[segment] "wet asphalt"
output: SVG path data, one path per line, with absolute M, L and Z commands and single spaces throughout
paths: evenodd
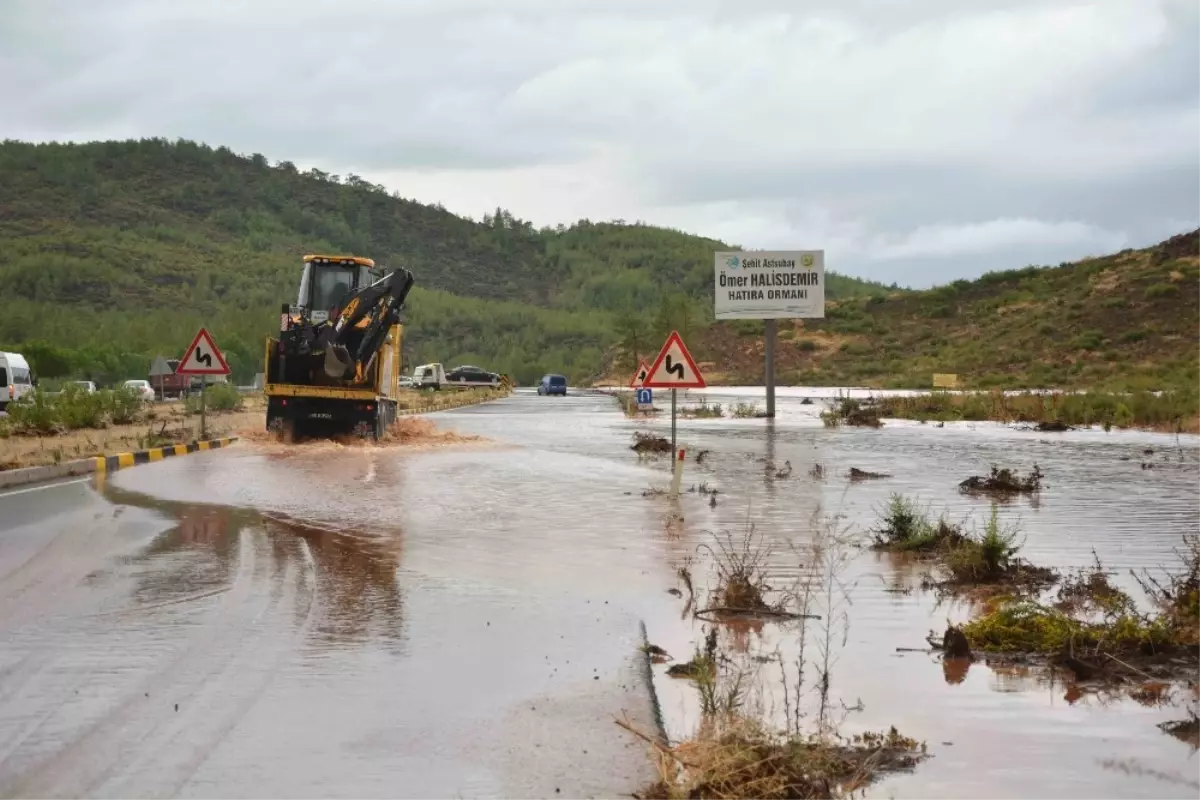
M 890 423 L 880 430 L 826 430 L 796 390 L 783 391 L 777 420 L 735 419 L 680 421 L 680 443 L 689 452 L 683 487 L 718 487 L 717 504 L 698 491 L 673 501 L 650 491 L 668 484 L 666 460 L 640 460 L 629 448 L 634 430 L 667 431 L 666 422 L 624 420 L 609 397 L 591 394 L 546 399 L 523 391 L 500 401 L 431 416 L 440 426 L 487 440 L 413 447 L 308 444 L 290 448 L 258 441 L 118 472 L 99 485 L 86 481 L 0 494 L 0 794 L 7 796 L 625 797 L 655 777 L 645 744 L 614 725 L 615 717 L 653 735 L 656 701 L 669 735 L 683 737 L 696 722 L 695 691 L 640 655 L 644 635 L 685 661 L 704 628 L 687 614 L 676 570 L 689 567 L 701 593 L 711 577 L 705 557 L 716 533 L 754 528 L 771 544 L 770 581 L 781 586 L 803 575 L 804 547 L 822 527 L 866 528 L 891 491 L 910 493 L 955 516 L 980 516 L 987 508 L 953 491 L 959 480 L 997 461 L 1026 469 L 1037 460 L 1049 482 L 1041 498 L 1002 506 L 1004 518 L 1022 526 L 1031 561 L 1071 567 L 1090 563 L 1092 548 L 1118 573 L 1164 562 L 1181 534 L 1198 528 L 1196 440 L 1136 433 L 1033 434 L 996 426 Z M 844 599 L 824 617 L 847 621 L 832 673 L 836 695 L 851 731 L 893 725 L 930 743 L 935 759 L 870 791 L 877 796 L 1196 796 L 1191 785 L 1098 766 L 1104 759 L 1130 759 L 1159 774 L 1189 774 L 1189 751 L 1154 728 L 1171 710 L 1081 699 L 1039 676 L 978 666 L 953 676 L 927 655 L 896 652 L 965 612 L 901 590 L 919 579 L 911 566 L 863 552 L 847 559 Z M 722 633 L 746 659 L 795 650 L 795 630 L 770 623 Z M 766 675 L 756 697 L 768 717 L 780 715 L 779 687 Z M 761 402 L 761 389 L 708 392 L 717 403 Z M 890 474 L 886 480 L 851 482 L 844 477 L 851 466 Z M 1156 449 L 1157 471 L 1139 469 L 1145 449 Z

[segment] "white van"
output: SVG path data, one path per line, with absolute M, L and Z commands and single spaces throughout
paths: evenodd
M 21 354 L 6 352 L 0 352 L 0 411 L 5 410 L 8 404 L 19 399 L 34 390 L 32 372 L 25 358 Z

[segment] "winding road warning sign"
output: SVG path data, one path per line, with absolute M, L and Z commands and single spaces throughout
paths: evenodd
M 201 328 L 188 348 L 175 373 L 182 375 L 230 375 L 230 370 L 223 355 L 206 329 Z
M 672 331 L 641 385 L 647 388 L 677 389 L 684 388 L 705 388 L 706 384 L 694 360 L 687 349 L 677 331 Z
M 649 368 L 645 361 L 641 360 L 636 371 L 630 380 L 629 387 L 635 389 L 640 388 L 649 373 Z

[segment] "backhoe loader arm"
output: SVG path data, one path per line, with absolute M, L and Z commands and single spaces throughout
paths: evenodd
M 385 277 L 351 294 L 346 300 L 335 322 L 325 327 L 320 336 L 320 340 L 325 349 L 325 372 L 332 378 L 346 379 L 352 374 L 354 382 L 361 383 L 384 342 L 391 327 L 398 322 L 400 312 L 414 283 L 414 277 L 407 269 L 398 268 Z

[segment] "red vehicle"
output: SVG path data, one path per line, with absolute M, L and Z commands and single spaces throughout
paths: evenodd
M 168 375 L 153 376 L 149 378 L 151 385 L 161 397 L 181 397 L 189 392 L 191 381 L 190 376 L 184 375 L 172 374 Z M 180 363 L 180 359 L 168 359 L 167 363 L 173 372 L 177 369 Z

